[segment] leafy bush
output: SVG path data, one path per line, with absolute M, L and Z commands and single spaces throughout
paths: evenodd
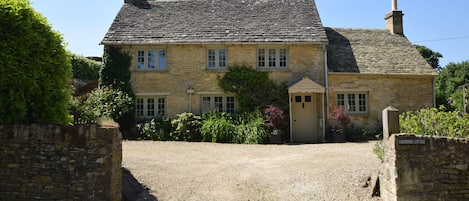
M 350 123 L 351 123 L 351 119 L 344 108 L 342 107 L 338 107 L 331 111 L 330 115 L 331 125 L 329 134 L 332 136 L 328 137 L 326 136 L 327 139 L 331 139 L 334 141 L 340 142 L 344 142 L 346 140 L 345 137 L 345 130 Z
M 444 112 L 445 108 L 441 106 L 440 110 L 434 108 L 426 109 L 422 109 L 418 111 L 413 112 L 413 111 L 403 113 L 399 117 L 400 126 L 401 132 L 406 133 L 412 133 L 426 135 L 432 135 L 452 137 L 469 137 L 469 119 L 467 116 L 463 116 L 456 112 Z
M 373 152 L 377 157 L 379 159 L 383 162 L 384 158 L 384 147 L 382 139 L 381 141 L 377 141 L 374 146 L 373 148 Z
M 235 132 L 235 127 L 231 115 L 227 113 L 204 113 L 202 116 L 202 125 L 200 129 L 200 133 L 201 135 L 202 141 L 221 142 L 232 142 L 232 136 Z
M 264 143 L 268 139 L 269 133 L 266 128 L 265 121 L 262 115 L 259 111 L 254 112 L 241 115 L 236 123 L 235 130 L 235 134 L 232 141 L 233 143 L 252 144 Z
M 264 117 L 267 122 L 267 127 L 274 129 L 280 128 L 285 122 L 285 118 L 284 111 L 280 108 L 273 105 L 270 105 L 269 107 L 264 110 Z
M 198 131 L 200 127 L 201 123 L 201 117 L 193 114 L 194 113 L 184 113 L 177 115 L 177 118 L 171 121 L 171 124 L 174 129 L 170 134 L 170 139 L 172 140 L 193 141 L 200 141 L 201 137 L 200 138 L 200 134 Z
M 54 31 L 43 16 L 32 8 L 29 0 L 1 0 L 0 5 L 0 74 L 0 124 L 24 123 L 69 124 L 71 119 L 69 115 L 68 108 L 71 99 L 72 89 L 69 83 L 72 75 L 69 55 L 67 54 L 61 34 Z
M 234 118 L 231 114 L 225 113 L 206 113 L 202 115 L 202 125 L 200 129 L 202 141 L 221 142 L 238 143 L 249 144 L 262 143 L 266 141 L 269 135 L 269 133 L 265 125 L 265 121 L 262 115 L 259 111 L 254 112 L 242 114 L 243 115 L 236 115 Z
M 129 95 L 122 91 L 117 89 L 113 89 L 108 87 L 104 87 L 102 88 L 93 90 L 88 96 L 79 97 L 75 99 L 71 109 L 75 118 L 78 123 L 94 123 L 101 117 L 109 117 L 113 119 L 118 119 L 128 112 L 131 107 L 133 107 L 133 103 L 132 99 Z
M 86 57 L 73 54 L 69 53 L 71 54 L 71 63 L 73 71 L 73 77 L 76 78 L 87 80 L 96 80 L 99 78 L 99 74 L 102 68 L 102 64 L 99 62 L 86 58 Z
M 145 120 L 141 122 L 137 123 L 138 137 L 139 139 L 146 140 L 162 141 L 169 140 L 170 138 L 169 134 L 171 131 L 171 123 L 168 118 L 157 117 L 159 118 L 154 118 L 149 120 Z

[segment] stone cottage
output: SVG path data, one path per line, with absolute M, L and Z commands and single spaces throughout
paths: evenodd
M 175 117 L 179 113 L 188 112 L 199 113 L 212 111 L 235 112 L 237 108 L 236 96 L 223 91 L 218 85 L 218 77 L 227 72 L 229 66 L 246 65 L 260 71 L 268 72 L 270 78 L 278 82 L 285 82 L 289 84 L 288 92 L 290 96 L 290 140 L 297 142 L 320 142 L 324 141 L 329 112 L 337 107 L 344 107 L 354 122 L 363 126 L 372 126 L 381 121 L 381 111 L 390 104 L 404 111 L 434 106 L 434 85 L 435 73 L 404 35 L 402 24 L 402 12 L 397 10 L 397 5 L 386 17 L 386 29 L 367 29 L 329 28 L 323 26 L 314 0 L 126 0 L 101 43 L 106 48 L 112 46 L 121 48 L 132 55 L 131 81 L 136 97 L 136 118 L 149 118 L 157 116 Z

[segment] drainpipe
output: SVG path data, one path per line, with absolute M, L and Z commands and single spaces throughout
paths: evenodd
M 328 60 L 327 45 L 325 45 L 323 46 L 324 56 L 324 66 L 325 92 L 325 104 L 322 105 L 326 107 L 323 110 L 324 115 L 323 118 L 323 139 L 325 142 L 326 130 L 327 126 L 326 122 L 329 122 L 325 120 L 328 119 L 329 115 L 329 95 L 328 76 Z

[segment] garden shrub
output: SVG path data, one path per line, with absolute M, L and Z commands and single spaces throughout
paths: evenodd
M 266 127 L 264 118 L 260 112 L 258 111 L 251 113 L 247 113 L 239 116 L 238 120 L 235 123 L 235 134 L 232 141 L 233 143 L 250 144 L 257 144 L 266 142 L 269 136 L 269 133 Z
M 194 113 L 183 113 L 178 115 L 177 114 L 177 118 L 171 121 L 171 124 L 173 128 L 174 128 L 172 132 L 170 132 L 170 136 L 169 136 L 171 140 L 192 141 L 198 141 L 202 140 L 200 135 L 199 130 L 201 123 L 201 117 L 193 114 Z
M 233 137 L 232 136 L 235 132 L 235 125 L 233 124 L 232 115 L 225 113 L 204 113 L 202 116 L 202 125 L 200 129 L 201 138 L 202 141 L 221 142 L 232 142 Z
M 351 119 L 344 108 L 343 107 L 339 107 L 333 109 L 330 114 L 330 122 L 331 124 L 329 134 L 330 136 L 325 138 L 330 139 L 334 141 L 342 142 L 345 141 L 345 130 L 350 123 L 351 123 Z M 338 139 L 333 139 L 336 138 Z
M 133 99 L 129 95 L 122 91 L 118 89 L 113 89 L 109 87 L 105 87 L 93 90 L 90 94 L 86 96 L 76 97 L 71 107 L 71 111 L 75 117 L 75 123 L 95 123 L 99 118 L 104 117 L 109 117 L 113 119 L 118 119 L 128 112 L 130 107 L 133 107 Z
M 426 135 L 431 135 L 453 137 L 469 137 L 469 118 L 456 112 L 445 112 L 445 107 L 440 107 L 440 109 L 433 108 L 427 109 L 422 109 L 418 111 L 410 111 L 404 113 L 399 116 L 400 127 L 401 133 L 410 133 Z
M 70 82 L 72 75 L 70 60 L 60 33 L 54 31 L 48 23 L 46 18 L 32 8 L 29 0 L 0 0 L 0 109 L 0 124 L 11 124 L 15 123 L 28 124 L 32 123 L 53 124 L 69 124 L 71 120 L 68 109 L 71 99 L 72 89 Z
M 138 139 L 143 140 L 152 140 L 157 141 L 155 140 L 162 141 L 169 140 L 170 138 L 169 134 L 171 131 L 172 125 L 171 127 L 171 122 L 169 119 L 161 117 L 158 117 L 147 120 L 141 120 L 141 121 L 137 123 L 138 137 Z

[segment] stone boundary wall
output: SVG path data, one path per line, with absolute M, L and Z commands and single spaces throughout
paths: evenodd
M 384 201 L 416 201 L 447 200 L 456 201 L 469 200 L 469 139 L 438 137 L 398 134 L 389 136 L 389 140 L 385 141 L 384 171 L 380 177 L 380 183 L 381 195 Z
M 51 125 L 34 125 L 8 125 L 0 126 L 0 200 L 93 200 L 98 201 L 121 200 L 121 193 L 122 173 L 121 169 L 122 153 L 122 136 L 117 127 L 103 127 L 96 125 L 85 125 L 72 127 Z

